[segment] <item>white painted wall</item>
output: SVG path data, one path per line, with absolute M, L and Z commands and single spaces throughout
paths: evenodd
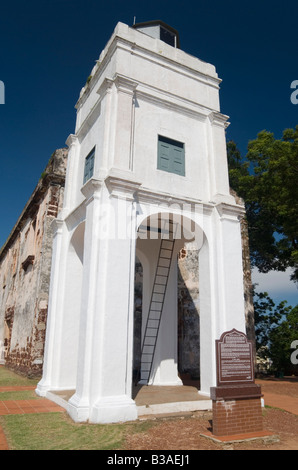
M 71 290 L 69 271 L 72 265 L 77 287 L 82 278 L 81 296 L 78 289 L 76 297 L 80 304 L 79 340 L 72 343 L 76 353 L 69 359 L 71 371 L 76 370 L 76 390 L 68 405 L 68 412 L 75 421 L 110 422 L 137 419 L 136 405 L 131 398 L 133 335 L 134 262 L 136 253 L 142 259 L 144 271 L 144 308 L 148 305 L 156 259 L 156 246 L 159 240 L 139 241 L 134 240 L 139 226 L 150 214 L 165 213 L 184 214 L 183 228 L 189 219 L 195 221 L 199 246 L 201 339 L 201 393 L 208 394 L 215 381 L 215 341 L 227 327 L 245 331 L 240 228 L 239 218 L 243 213 L 243 207 L 236 205 L 234 198 L 230 197 L 225 142 L 226 117 L 219 110 L 219 79 L 213 66 L 119 22 L 91 74 L 92 78 L 82 90 L 77 105 L 76 133 L 68 138 L 70 148 L 66 183 L 65 206 L 56 223 L 57 229 L 54 246 L 50 310 L 49 315 L 44 376 L 37 388 L 39 394 L 46 395 L 49 390 L 58 390 L 67 384 L 61 376 L 65 334 L 71 309 L 65 301 Z M 164 384 L 180 383 L 177 373 L 177 272 L 173 264 L 160 338 L 155 361 L 153 383 Z M 185 143 L 185 177 L 157 170 L 157 139 L 159 134 Z M 72 234 L 85 221 L 83 265 L 70 263 L 69 245 Z M 93 177 L 82 187 L 84 159 L 96 145 L 95 168 Z M 72 371 L 68 381 L 69 387 L 75 376 Z

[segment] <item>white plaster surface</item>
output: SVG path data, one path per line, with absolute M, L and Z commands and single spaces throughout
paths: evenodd
M 39 395 L 64 388 L 76 390 L 68 405 L 69 413 L 75 421 L 110 422 L 136 419 L 139 411 L 131 398 L 133 345 L 134 271 L 136 251 L 143 264 L 145 284 L 144 307 L 148 306 L 158 240 L 136 240 L 137 229 L 150 216 L 173 214 L 180 218 L 180 227 L 189 229 L 189 220 L 194 222 L 199 250 L 201 358 L 201 393 L 208 395 L 211 387 L 215 385 L 215 341 L 225 329 L 245 330 L 240 221 L 245 210 L 230 196 L 225 141 L 226 116 L 219 112 L 219 79 L 214 67 L 160 41 L 119 23 L 92 72 L 92 78 L 81 92 L 77 105 L 76 133 L 68 138 L 69 154 L 64 207 L 56 223 L 44 376 L 37 388 Z M 177 369 L 177 269 L 173 263 L 155 359 L 152 383 L 177 385 L 180 381 Z M 157 146 L 159 134 L 185 143 L 185 177 L 157 170 Z M 93 177 L 83 186 L 84 159 L 95 146 L 95 165 Z M 72 331 L 66 327 L 73 317 Z M 84 234 L 78 231 L 84 222 Z M 185 240 L 180 237 L 177 247 Z

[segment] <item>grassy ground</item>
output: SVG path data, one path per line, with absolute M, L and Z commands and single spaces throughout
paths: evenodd
M 4 430 L 11 450 L 118 450 L 122 449 L 125 439 L 127 433 L 131 434 L 137 432 L 148 429 L 149 422 L 134 424 L 96 425 L 84 424 L 77 424 L 71 421 L 69 417 L 64 413 L 50 413 L 46 414 L 37 414 L 17 415 L 1 416 L 0 423 Z
M 154 423 L 149 421 L 145 422 L 135 422 L 119 424 L 101 425 L 81 424 L 75 423 L 70 419 L 66 413 L 51 413 L 30 414 L 22 415 L 10 415 L 0 416 L 0 425 L 4 431 L 11 450 L 119 450 L 123 448 L 126 435 L 148 430 Z M 36 381 L 19 376 L 8 370 L 0 366 L 0 387 L 34 385 Z M 0 400 L 39 399 L 33 391 L 15 391 L 13 392 L 0 392 Z
M 15 386 L 33 386 L 37 384 L 38 380 L 39 379 L 29 379 L 27 378 L 14 373 L 3 366 L 1 366 L 0 369 L 0 387 Z

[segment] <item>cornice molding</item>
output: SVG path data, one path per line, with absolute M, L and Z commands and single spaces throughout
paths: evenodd
M 238 221 L 242 219 L 245 215 L 245 210 L 244 206 L 238 205 L 234 205 L 222 202 L 216 205 L 216 208 L 221 219 L 224 219 Z
M 164 92 L 164 90 L 158 90 L 148 86 L 144 87 L 139 86 L 136 90 L 136 99 L 141 99 L 150 103 L 153 103 L 158 106 L 186 115 L 204 122 L 211 110 L 207 108 L 204 109 L 202 105 L 196 104 L 198 103 L 189 102 L 181 97 L 177 97 Z
M 102 179 L 94 178 L 90 178 L 81 189 L 82 194 L 84 195 L 86 199 L 85 203 L 87 203 L 92 202 L 90 201 L 94 199 L 94 197 L 98 196 L 100 192 L 103 185 L 103 181 Z
M 63 220 L 59 218 L 55 218 L 51 223 L 51 229 L 53 234 L 54 235 L 52 236 L 61 235 L 63 230 L 64 220 Z
M 116 73 L 114 77 L 113 76 L 113 81 L 118 90 L 122 92 L 127 93 L 131 95 L 133 94 L 138 85 L 138 82 L 128 77 L 121 74 Z
M 105 179 L 105 183 L 111 197 L 117 197 L 121 199 L 124 199 L 133 201 L 136 192 L 140 188 L 141 183 L 136 181 L 119 176 L 114 175 L 110 175 Z
M 219 112 L 213 111 L 208 116 L 209 120 L 212 125 L 226 129 L 230 124 L 228 121 L 229 118 L 230 117 Z
M 75 134 L 70 134 L 67 139 L 65 143 L 66 143 L 66 144 L 69 148 L 77 143 L 78 139 L 77 135 Z

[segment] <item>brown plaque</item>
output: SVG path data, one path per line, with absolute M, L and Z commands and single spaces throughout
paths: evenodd
M 253 351 L 252 342 L 247 340 L 247 338 L 245 334 L 235 329 L 224 333 L 223 333 L 218 341 L 216 339 L 217 369 L 217 386 L 239 384 L 245 384 L 254 383 Z

